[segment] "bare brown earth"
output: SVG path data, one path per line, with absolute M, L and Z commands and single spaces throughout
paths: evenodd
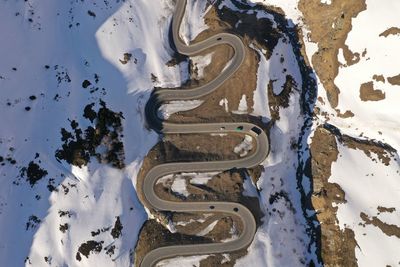
M 397 210 L 393 207 L 391 208 L 390 208 L 379 206 L 377 208 L 378 212 L 379 210 L 378 216 L 381 212 L 382 213 L 386 212 L 391 213 Z
M 373 79 L 378 82 L 380 81 L 381 82 L 385 83 L 385 77 L 383 75 L 379 75 L 375 74 L 374 76 L 373 74 Z
M 326 90 L 330 105 L 334 108 L 338 105 L 338 97 L 340 93 L 339 88 L 335 85 L 334 80 L 338 74 L 339 63 L 337 58 L 339 49 L 342 48 L 344 52 L 344 56 L 348 66 L 358 62 L 360 58 L 360 54 L 351 52 L 345 44 L 346 38 L 352 27 L 351 20 L 366 8 L 365 0 L 356 0 L 352 1 L 344 0 L 335 0 L 329 5 L 324 4 L 319 0 L 300 0 L 298 7 L 304 16 L 304 20 L 311 32 L 307 38 L 313 42 L 318 43 L 318 51 L 312 56 L 312 62 L 316 72 Z M 331 27 L 334 23 L 335 27 Z
M 241 143 L 244 139 L 244 135 L 239 133 L 232 133 L 228 135 L 208 134 L 172 134 L 166 135 L 163 139 L 164 147 L 167 148 L 166 145 L 170 145 L 171 149 L 182 155 L 182 154 L 199 153 L 205 155 L 210 154 L 219 155 L 217 159 L 237 159 L 241 157 L 238 154 L 234 153 L 234 147 Z M 165 159 L 168 161 L 172 160 L 181 161 L 191 161 L 191 158 L 185 159 L 173 154 L 172 155 L 166 154 L 171 159 Z M 201 159 L 203 161 L 214 160 L 215 156 L 210 158 L 208 157 Z M 251 154 L 255 151 L 253 149 L 248 153 Z M 253 144 L 255 144 L 255 140 L 253 138 Z
M 392 85 L 396 85 L 400 86 L 400 74 L 392 77 L 387 78 L 388 82 Z
M 383 32 L 378 36 L 382 37 L 387 37 L 391 35 L 400 35 L 400 28 L 396 27 L 392 27 L 388 29 Z
M 346 112 L 342 113 L 341 112 L 339 109 L 335 109 L 336 113 L 337 111 L 337 116 L 341 118 L 349 118 L 354 117 L 354 113 L 352 111 L 348 110 Z
M 366 83 L 361 84 L 360 89 L 360 99 L 363 101 L 379 101 L 385 99 L 385 92 L 384 94 L 381 90 L 377 89 L 374 88 L 374 83 L 371 81 Z

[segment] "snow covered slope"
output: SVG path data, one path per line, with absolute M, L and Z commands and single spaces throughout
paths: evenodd
M 134 186 L 141 160 L 156 142 L 157 136 L 144 128 L 143 107 L 153 86 L 176 86 L 185 78 L 179 67 L 168 67 L 165 63 L 171 59 L 171 51 L 168 44 L 168 29 L 173 7 L 171 1 L 0 1 L 0 31 L 2 35 L 0 46 L 0 154 L 1 158 L 0 175 L 0 257 L 2 266 L 45 266 L 129 266 L 138 233 L 147 215 L 137 199 Z M 101 109 L 101 100 L 105 103 L 108 110 L 114 114 L 122 113 L 122 132 L 118 131 L 125 150 L 123 163 L 127 166 L 121 169 L 98 163 L 94 157 L 86 167 L 78 168 L 56 158 L 55 153 L 63 146 L 61 128 L 73 134 L 68 142 L 71 146 L 81 133 L 95 125 L 85 107 L 93 103 L 87 110 L 96 112 Z M 99 145 L 95 151 L 108 150 L 104 145 Z M 103 137 L 102 143 L 107 143 Z

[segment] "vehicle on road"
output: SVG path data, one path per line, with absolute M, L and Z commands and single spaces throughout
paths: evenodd
M 259 135 L 263 132 L 262 131 L 260 128 L 256 127 L 252 127 L 251 130 L 252 131 L 258 135 Z

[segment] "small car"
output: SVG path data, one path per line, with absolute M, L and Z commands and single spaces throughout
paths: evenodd
M 252 127 L 251 130 L 252 131 L 258 135 L 260 135 L 262 131 L 260 128 L 256 127 Z

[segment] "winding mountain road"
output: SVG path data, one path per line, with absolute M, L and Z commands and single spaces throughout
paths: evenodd
M 153 209 L 161 211 L 186 212 L 208 212 L 223 213 L 240 218 L 243 223 L 243 231 L 237 239 L 224 243 L 220 243 L 168 246 L 155 249 L 146 254 L 141 263 L 141 267 L 152 267 L 162 259 L 181 256 L 220 253 L 224 253 L 238 250 L 248 247 L 253 240 L 256 229 L 256 223 L 253 215 L 246 207 L 238 203 L 230 202 L 174 202 L 161 199 L 156 195 L 154 188 L 156 181 L 166 175 L 174 173 L 223 171 L 234 168 L 249 168 L 262 164 L 269 152 L 268 136 L 257 126 L 250 123 L 213 123 L 191 124 L 177 124 L 164 121 L 157 116 L 157 111 L 161 104 L 175 100 L 194 100 L 211 93 L 219 87 L 237 71 L 245 59 L 245 48 L 240 38 L 234 35 L 226 33 L 217 34 L 203 41 L 194 44 L 186 45 L 179 36 L 179 30 L 186 7 L 186 0 L 177 0 L 176 7 L 172 20 L 173 41 L 178 52 L 188 56 L 192 56 L 217 45 L 226 44 L 234 48 L 234 55 L 230 65 L 221 72 L 215 79 L 200 87 L 182 90 L 168 89 L 159 89 L 154 91 L 145 108 L 146 118 L 149 126 L 160 134 L 187 133 L 202 133 L 206 134 L 215 133 L 230 133 L 240 131 L 253 137 L 256 142 L 256 151 L 247 157 L 235 160 L 203 162 L 172 163 L 157 165 L 150 170 L 144 179 L 143 188 L 144 198 Z

